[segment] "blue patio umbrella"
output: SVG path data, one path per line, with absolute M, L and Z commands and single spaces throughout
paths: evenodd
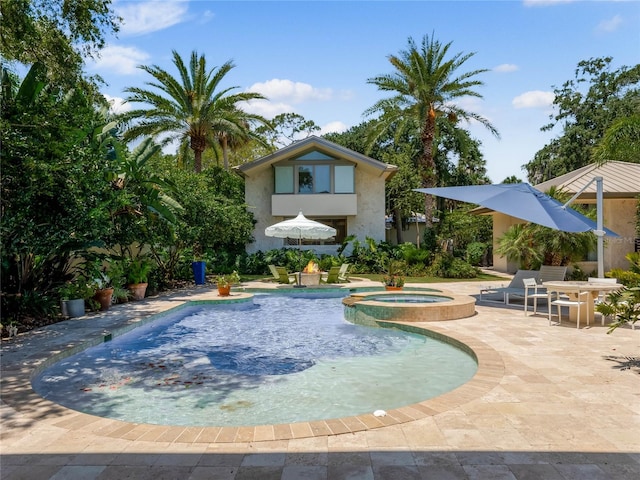
M 414 189 L 419 192 L 476 204 L 511 216 L 526 221 L 542 225 L 550 228 L 568 232 L 580 232 L 593 231 L 597 237 L 598 277 L 604 278 L 603 255 L 603 238 L 605 234 L 614 237 L 620 237 L 615 232 L 603 227 L 602 212 L 602 182 L 600 177 L 593 180 L 599 180 L 597 201 L 598 221 L 594 221 L 567 206 L 577 197 L 564 204 L 525 183 L 443 187 Z
M 568 232 L 576 232 L 597 231 L 597 226 L 596 222 L 569 207 L 565 207 L 561 202 L 537 190 L 527 183 L 516 183 L 512 184 L 497 184 L 414 189 L 419 192 L 479 205 L 514 217 L 522 220 L 542 225 L 550 228 Z M 618 237 L 616 233 L 605 228 L 604 232 L 609 236 Z

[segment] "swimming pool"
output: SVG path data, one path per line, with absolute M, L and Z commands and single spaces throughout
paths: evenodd
M 370 301 L 375 301 L 395 303 L 436 303 L 450 300 L 450 298 L 436 295 L 422 294 L 389 294 L 385 295 L 370 295 L 365 298 Z
M 43 397 L 82 412 L 132 422 L 168 425 L 227 426 L 276 424 L 342 417 L 395 408 L 424 400 L 454 389 L 471 378 L 477 369 L 475 361 L 463 351 L 425 336 L 393 329 L 372 328 L 345 322 L 341 300 L 344 295 L 306 294 L 293 297 L 282 295 L 257 295 L 250 303 L 227 305 L 194 305 L 162 317 L 127 334 L 63 360 L 34 377 L 33 387 Z

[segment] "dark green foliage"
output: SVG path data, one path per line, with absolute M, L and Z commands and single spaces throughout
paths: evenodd
M 3 91 L 13 93 L 2 101 L 1 153 L 3 210 L 0 226 L 3 254 L 3 292 L 19 293 L 25 290 L 45 291 L 70 278 L 68 272 L 70 262 L 76 253 L 101 243 L 102 239 L 110 236 L 109 205 L 118 199 L 118 192 L 113 191 L 104 179 L 113 168 L 105 157 L 106 151 L 97 139 L 97 133 L 104 118 L 94 108 L 94 99 L 79 90 L 73 90 L 64 95 L 46 87 L 41 66 L 36 65 L 18 88 L 4 85 Z
M 50 79 L 59 84 L 63 84 L 68 87 L 77 86 L 81 80 L 83 58 L 92 57 L 105 45 L 105 38 L 119 30 L 120 18 L 114 15 L 110 8 L 111 0 L 3 0 L 0 4 L 0 10 L 2 22 L 2 35 L 0 35 L 0 53 L 3 58 L 10 61 L 14 60 L 27 65 L 38 61 L 47 67 Z
M 484 243 L 491 246 L 492 240 L 492 218 L 489 216 L 471 214 L 470 211 L 473 207 L 468 204 L 462 204 L 454 208 L 450 208 L 458 202 L 450 203 L 445 203 L 445 209 L 441 214 L 439 240 L 441 244 L 447 244 L 455 256 L 462 258 L 466 257 L 468 246 L 473 243 Z
M 38 321 L 44 318 L 51 319 L 59 315 L 60 309 L 58 298 L 52 295 L 43 294 L 41 291 L 25 290 L 20 294 L 12 294 L 2 295 L 1 299 L 2 319 L 2 324 L 16 323 L 28 329 L 38 325 Z
M 601 57 L 579 62 L 575 71 L 575 78 L 566 82 L 560 87 L 554 88 L 556 113 L 550 116 L 551 122 L 540 130 L 550 130 L 559 124 L 564 128 L 561 136 L 555 138 L 536 153 L 534 159 L 524 166 L 530 182 L 535 184 L 564 174 L 603 158 L 597 158 L 596 149 L 606 136 L 605 133 L 622 119 L 640 115 L 640 64 L 629 67 L 625 66 L 612 72 L 610 67 L 613 59 L 609 57 Z M 628 157 L 626 161 L 639 161 Z M 601 152 L 608 149 L 603 145 Z M 628 151 L 636 151 L 629 146 Z
M 435 258 L 432 264 L 428 270 L 431 276 L 446 278 L 475 278 L 479 273 L 478 269 L 469 264 L 463 260 L 448 253 L 439 253 Z
M 466 250 L 465 258 L 466 262 L 472 265 L 477 266 L 484 265 L 490 253 L 491 249 L 489 244 L 482 242 L 472 242 L 467 245 Z

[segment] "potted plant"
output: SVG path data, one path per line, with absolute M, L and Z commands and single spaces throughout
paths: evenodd
M 81 275 L 72 281 L 67 282 L 59 287 L 58 291 L 61 301 L 62 316 L 73 318 L 85 315 L 85 299 L 90 298 L 94 295 L 95 291 L 94 286 L 85 276 Z
M 229 296 L 232 285 L 240 283 L 240 279 L 239 275 L 236 270 L 229 274 L 221 274 L 216 277 L 216 280 L 219 296 Z
M 127 283 L 128 283 L 127 287 L 133 300 L 140 300 L 144 299 L 148 283 L 148 276 L 152 268 L 151 262 L 144 258 L 137 258 L 129 261 L 126 269 Z
M 123 272 L 121 262 L 108 258 L 105 265 L 98 259 L 94 264 L 94 271 L 93 280 L 97 288 L 93 298 L 99 302 L 101 312 L 109 309 L 113 300 L 114 286 L 121 286 L 123 282 Z
M 400 262 L 389 261 L 387 273 L 383 277 L 382 281 L 385 286 L 385 290 L 402 290 L 404 283 L 404 277 L 401 272 L 401 266 Z
M 383 282 L 386 290 L 402 290 L 404 283 L 404 277 L 398 274 L 389 274 L 383 276 Z

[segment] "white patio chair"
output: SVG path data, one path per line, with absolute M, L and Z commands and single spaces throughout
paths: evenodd
M 614 284 L 618 283 L 616 278 L 604 278 L 588 277 L 588 283 Z M 595 301 L 595 305 L 606 302 L 607 294 L 603 292 L 599 292 Z M 605 315 L 601 314 L 601 318 L 602 326 L 604 326 L 605 322 Z
M 552 306 L 556 304 L 558 315 L 558 324 L 561 324 L 562 315 L 561 308 L 564 307 L 577 307 L 577 327 L 579 330 L 580 324 L 580 315 L 581 305 L 586 305 L 589 300 L 591 299 L 590 292 L 586 291 L 582 292 L 578 291 L 575 299 L 566 297 L 559 292 L 553 292 L 549 291 L 548 294 L 548 311 L 549 325 L 552 325 Z M 552 295 L 555 293 L 556 299 L 552 301 Z M 589 318 L 587 315 L 587 327 L 589 324 Z
M 538 284 L 535 278 L 525 278 L 522 280 L 524 287 L 524 315 L 527 316 L 528 303 L 528 299 L 533 299 L 533 314 L 535 315 L 537 311 L 537 302 L 539 298 L 547 298 L 547 294 L 546 289 L 542 286 Z M 531 294 L 529 290 L 533 290 Z

